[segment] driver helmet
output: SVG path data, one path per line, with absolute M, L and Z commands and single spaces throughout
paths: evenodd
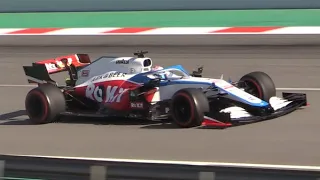
M 155 71 L 165 69 L 162 67 L 157 65 L 153 67 L 152 66 L 152 71 Z

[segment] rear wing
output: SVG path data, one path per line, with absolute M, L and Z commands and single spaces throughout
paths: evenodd
M 41 84 L 49 82 L 54 83 L 56 82 L 50 78 L 50 74 L 52 74 L 65 71 L 69 71 L 69 75 L 72 76 L 77 76 L 77 69 L 81 67 L 85 66 L 91 63 L 91 61 L 88 54 L 71 54 L 73 55 L 68 55 L 55 58 L 52 59 L 44 60 L 32 63 L 32 66 L 23 66 L 24 71 L 29 83 L 36 83 Z M 74 78 L 72 79 L 76 78 L 78 77 L 72 77 Z

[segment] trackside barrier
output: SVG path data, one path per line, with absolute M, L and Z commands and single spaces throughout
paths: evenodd
M 112 180 L 118 180 L 122 179 L 129 180 L 146 180 L 150 179 L 155 180 L 231 180 L 265 180 L 269 179 L 276 180 L 319 180 L 320 176 L 320 167 L 292 166 L 261 165 L 249 164 L 216 163 L 202 162 L 185 162 L 165 161 L 110 159 L 78 158 L 64 157 L 17 156 L 12 155 L 0 155 L 0 174 L 2 171 L 2 179 L 8 179 L 12 178 L 46 180 L 52 179 L 57 180 Z

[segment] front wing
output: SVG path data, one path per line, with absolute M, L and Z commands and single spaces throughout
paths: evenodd
M 274 112 L 263 116 L 256 116 L 250 115 L 247 113 L 243 113 L 242 111 L 242 117 L 241 115 L 237 117 L 232 115 L 232 112 L 221 112 L 221 116 L 218 116 L 220 117 L 214 119 L 208 116 L 205 116 L 202 125 L 204 127 L 218 127 L 223 128 L 240 125 L 252 123 L 257 122 L 274 119 L 288 114 L 295 111 L 300 108 L 306 106 L 307 106 L 307 99 L 306 94 L 300 93 L 291 93 L 283 92 L 282 95 L 283 97 L 281 102 L 285 102 L 285 105 L 282 107 L 280 107 L 276 104 L 273 106 L 275 110 Z M 234 108 L 233 110 L 235 111 L 239 111 L 239 107 L 238 109 Z M 271 105 L 271 100 L 270 103 Z

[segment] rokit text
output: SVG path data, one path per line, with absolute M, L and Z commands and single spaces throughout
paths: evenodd
M 96 101 L 99 102 L 111 103 L 112 102 L 120 102 L 123 95 L 127 90 L 128 89 L 120 88 L 117 86 L 109 86 L 105 87 L 101 86 L 96 86 L 93 84 L 91 84 L 87 86 L 86 91 L 86 97 Z

